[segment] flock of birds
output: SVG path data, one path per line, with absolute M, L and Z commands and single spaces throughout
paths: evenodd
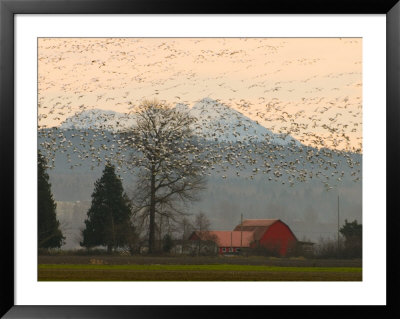
M 297 182 L 305 182 L 313 179 L 319 179 L 327 190 L 332 189 L 345 178 L 345 172 L 356 182 L 360 180 L 361 170 L 361 156 L 354 153 L 323 148 L 308 147 L 287 135 L 278 135 L 271 132 L 237 112 L 210 99 L 204 99 L 191 109 L 185 110 L 178 108 L 177 113 L 187 112 L 187 116 L 191 117 L 191 110 L 196 109 L 202 118 L 195 118 L 192 128 L 194 135 L 194 140 L 183 142 L 173 138 L 165 140 L 159 148 L 165 160 L 174 159 L 174 166 L 190 166 L 193 160 L 188 160 L 185 154 L 194 154 L 201 175 L 219 176 L 223 179 L 233 176 L 238 176 L 252 180 L 262 174 L 269 180 L 292 186 Z M 136 117 L 128 114 L 118 116 L 116 113 L 92 112 L 85 116 L 70 118 L 67 127 L 40 130 L 40 148 L 47 153 L 47 157 L 54 160 L 58 152 L 65 153 L 71 168 L 82 165 L 82 161 L 89 161 L 93 167 L 102 165 L 109 160 L 117 165 L 118 171 L 123 174 L 134 173 L 136 168 L 145 160 L 140 152 L 142 148 L 153 146 L 153 142 L 148 139 L 147 144 L 125 139 L 120 133 L 135 127 Z M 176 148 L 183 156 L 176 158 Z M 90 124 L 97 124 L 93 128 Z
M 324 62 L 322 58 L 296 58 L 269 65 L 287 45 L 288 39 L 238 39 L 234 46 L 228 39 L 215 39 L 216 44 L 210 47 L 210 40 L 191 39 L 189 45 L 178 39 L 44 39 L 39 39 L 39 92 L 38 96 L 40 149 L 45 152 L 51 167 L 58 152 L 66 156 L 71 168 L 81 165 L 81 161 L 89 161 L 92 167 L 102 165 L 108 160 L 114 162 L 122 174 L 134 169 L 130 164 L 132 153 L 140 151 L 125 143 L 120 133 L 134 127 L 140 102 L 144 99 L 165 97 L 177 112 L 186 112 L 198 120 L 191 126 L 195 134 L 201 173 L 226 179 L 235 176 L 252 179 L 265 176 L 268 180 L 290 185 L 314 179 L 319 179 L 327 190 L 332 189 L 348 175 L 355 183 L 361 180 L 362 128 L 362 99 L 356 92 L 361 92 L 361 68 L 359 60 L 354 62 L 355 67 L 348 72 L 302 77 L 296 80 L 285 80 L 280 75 L 293 65 L 297 67 L 314 67 Z M 193 106 L 193 94 L 222 97 L 203 99 Z M 264 56 L 255 61 L 246 43 L 257 52 L 263 52 Z M 101 112 L 95 109 L 107 107 L 117 112 Z M 340 39 L 348 45 L 357 45 L 357 41 Z M 267 72 L 257 70 L 261 62 Z M 278 97 L 286 94 L 290 97 L 284 100 Z M 194 145 L 186 145 L 192 152 Z

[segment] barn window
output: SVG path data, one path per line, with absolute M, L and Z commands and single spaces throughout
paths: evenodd
M 226 247 L 222 248 L 222 252 L 226 252 L 226 248 L 224 248 Z
M 240 248 L 236 248 L 236 252 L 240 252 Z
M 229 252 L 233 252 L 233 248 L 229 248 Z

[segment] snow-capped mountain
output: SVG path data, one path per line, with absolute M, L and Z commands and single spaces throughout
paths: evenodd
M 106 130 L 115 132 L 124 129 L 134 126 L 136 122 L 136 116 L 133 114 L 127 114 L 115 112 L 110 110 L 93 109 L 91 110 L 86 110 L 66 119 L 60 126 L 61 129 L 81 129 Z
M 290 136 L 284 136 L 276 134 L 237 111 L 219 102 L 209 98 L 205 98 L 197 102 L 191 109 L 188 105 L 182 104 L 177 104 L 174 108 L 180 112 L 186 112 L 197 119 L 193 129 L 199 136 L 212 141 L 239 142 L 258 142 L 265 141 L 273 144 L 282 145 L 294 144 L 300 146 L 301 144 Z M 127 129 L 134 126 L 136 122 L 136 116 L 134 113 L 126 114 L 106 110 L 94 109 L 84 111 L 66 119 L 60 126 L 61 129 L 92 129 L 96 130 L 100 129 L 115 132 Z
M 219 141 L 234 141 L 239 142 L 266 141 L 273 144 L 284 145 L 292 143 L 299 145 L 301 144 L 290 136 L 283 136 L 274 133 L 256 122 L 245 116 L 241 113 L 219 102 L 209 98 L 204 98 L 198 102 L 189 110 L 189 114 L 197 118 L 197 122 L 195 126 L 196 133 L 203 136 L 208 139 L 215 139 Z

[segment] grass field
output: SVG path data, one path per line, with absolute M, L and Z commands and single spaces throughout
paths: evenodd
M 41 281 L 362 281 L 362 267 L 296 267 L 261 265 L 225 264 L 127 264 L 121 265 L 111 264 L 57 264 L 39 264 L 38 271 L 38 280 Z
M 128 265 L 132 264 L 145 265 L 155 265 L 159 264 L 166 265 L 207 265 L 220 264 L 249 265 L 272 266 L 295 267 L 362 267 L 362 263 L 361 259 L 311 259 L 299 257 L 300 258 L 282 258 L 259 256 L 234 256 L 230 257 L 226 256 L 184 256 L 180 255 L 172 256 L 149 256 L 143 255 L 129 256 L 107 255 L 83 255 L 58 254 L 54 255 L 38 255 L 38 264 L 92 264 L 93 259 L 99 261 L 103 264 L 110 265 Z

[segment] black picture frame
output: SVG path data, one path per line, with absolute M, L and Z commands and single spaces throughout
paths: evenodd
M 400 212 L 397 197 L 398 193 L 396 185 L 399 175 L 399 166 L 400 108 L 400 77 L 399 73 L 400 41 L 400 3 L 396 0 L 298 0 L 270 1 L 258 2 L 250 0 L 239 3 L 222 1 L 140 0 L 133 1 L 125 0 L 0 0 L 1 35 L 0 68 L 0 134 L 1 151 L 0 162 L 2 187 L 1 196 L 1 228 L 0 235 L 2 245 L 1 262 L 1 305 L 0 314 L 6 318 L 170 318 L 226 317 L 231 315 L 247 317 L 249 309 L 264 312 L 269 315 L 308 317 L 316 315 L 350 317 L 368 315 L 384 318 L 399 317 L 398 295 L 396 291 L 399 285 L 399 275 L 395 261 L 398 252 L 396 231 L 399 226 L 399 219 L 396 213 Z M 14 14 L 120 14 L 130 14 L 299 14 L 386 14 L 387 89 L 386 122 L 387 127 L 386 154 L 387 200 L 386 204 L 387 228 L 387 306 L 382 306 L 287 306 L 127 306 L 19 306 L 14 303 L 14 187 L 15 162 L 14 147 L 15 137 L 14 114 Z

